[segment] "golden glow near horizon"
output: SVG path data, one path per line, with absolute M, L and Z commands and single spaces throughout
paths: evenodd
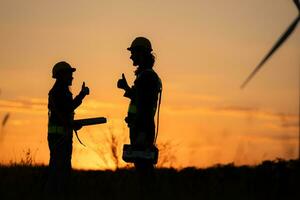
M 72 88 L 73 94 L 77 95 L 83 80 L 90 87 L 91 93 L 76 113 L 76 118 L 106 116 L 109 120 L 108 124 L 85 128 L 78 133 L 88 148 L 80 145 L 74 136 L 73 168 L 94 169 L 113 168 L 114 164 L 110 157 L 108 144 L 112 131 L 120 140 L 121 144 L 128 142 L 127 127 L 123 120 L 126 114 L 128 102 L 116 87 L 116 82 L 123 71 L 131 83 L 134 79 L 133 67 L 126 48 L 136 36 L 146 36 L 151 40 L 157 58 L 155 68 L 163 80 L 164 87 L 158 143 L 171 143 L 170 154 L 175 155 L 176 159 L 171 159 L 175 167 L 195 166 L 200 167 L 208 166 L 218 163 L 254 164 L 266 159 L 284 158 L 289 159 L 297 157 L 300 47 L 300 27 L 295 32 L 244 90 L 240 90 L 239 86 L 298 13 L 291 1 L 282 0 L 250 1 L 231 0 L 225 1 L 192 0 L 188 1 L 143 1 L 139 0 L 113 1 L 83 0 L 69 1 L 29 1 L 0 0 L 0 119 L 10 112 L 8 122 L 0 128 L 0 162 L 20 161 L 24 156 L 24 151 L 30 149 L 36 163 L 48 164 L 49 154 L 47 144 L 47 95 L 54 82 L 51 78 L 51 68 L 57 61 L 65 60 L 77 68 Z

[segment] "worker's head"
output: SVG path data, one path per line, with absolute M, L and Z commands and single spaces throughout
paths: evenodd
M 127 48 L 131 53 L 130 59 L 133 61 L 133 65 L 136 66 L 138 66 L 144 68 L 152 68 L 154 64 L 155 60 L 155 58 L 153 54 L 152 53 L 152 47 L 151 43 L 147 38 L 143 37 L 138 37 L 134 39 L 129 48 Z
M 71 65 L 64 61 L 62 61 L 57 63 L 53 66 L 52 73 L 52 77 L 57 80 L 63 82 L 68 85 L 72 85 L 73 76 L 72 76 L 76 69 L 71 67 Z
M 131 46 L 126 49 L 130 51 L 134 50 L 137 50 L 150 52 L 152 51 L 152 47 L 151 43 L 147 38 L 143 37 L 138 37 L 136 38 L 132 41 Z

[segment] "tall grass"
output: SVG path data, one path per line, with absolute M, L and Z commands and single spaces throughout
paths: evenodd
M 191 167 L 180 170 L 169 168 L 158 168 L 156 171 L 156 180 L 155 189 L 148 196 L 152 199 L 235 199 L 243 200 L 255 199 L 300 199 L 299 193 L 300 177 L 300 164 L 299 160 L 276 160 L 274 161 L 266 161 L 256 166 L 243 166 L 237 167 L 232 164 L 224 165 L 218 165 L 204 169 L 200 169 Z M 71 199 L 141 199 L 138 180 L 136 174 L 133 169 L 118 169 L 114 171 L 110 170 L 102 171 L 88 170 L 90 171 L 74 170 L 71 177 L 72 187 Z M 0 189 L 1 199 L 41 199 L 43 192 L 43 188 L 47 175 L 47 167 L 43 166 L 37 166 L 15 165 L 13 166 L 0 166 Z

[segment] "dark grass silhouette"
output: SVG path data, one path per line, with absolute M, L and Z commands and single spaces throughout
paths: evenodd
M 156 192 L 152 193 L 151 199 L 235 199 L 241 200 L 256 199 L 300 199 L 299 191 L 300 165 L 299 160 L 291 160 L 287 161 L 278 159 L 274 161 L 265 161 L 259 165 L 255 166 L 241 166 L 237 167 L 232 164 L 222 165 L 218 165 L 204 169 L 199 169 L 191 167 L 178 170 L 170 168 L 161 168 L 156 170 L 157 176 Z M 71 199 L 142 199 L 137 195 L 138 179 L 133 169 L 118 169 L 115 171 L 90 171 L 74 170 L 72 174 L 72 190 Z M 43 192 L 43 187 L 47 177 L 47 166 L 33 166 L 29 163 L 24 162 L 19 164 L 12 164 L 9 166 L 0 166 L 0 195 L 2 200 L 7 199 L 42 199 Z

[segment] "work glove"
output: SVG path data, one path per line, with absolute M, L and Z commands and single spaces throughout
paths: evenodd
M 82 85 L 81 92 L 80 93 L 84 95 L 85 97 L 85 95 L 89 95 L 89 88 L 85 86 L 85 82 L 84 81 Z
M 117 85 L 118 88 L 123 89 L 126 91 L 126 90 L 130 89 L 130 88 L 125 77 L 124 73 L 122 73 L 122 78 L 118 80 Z

